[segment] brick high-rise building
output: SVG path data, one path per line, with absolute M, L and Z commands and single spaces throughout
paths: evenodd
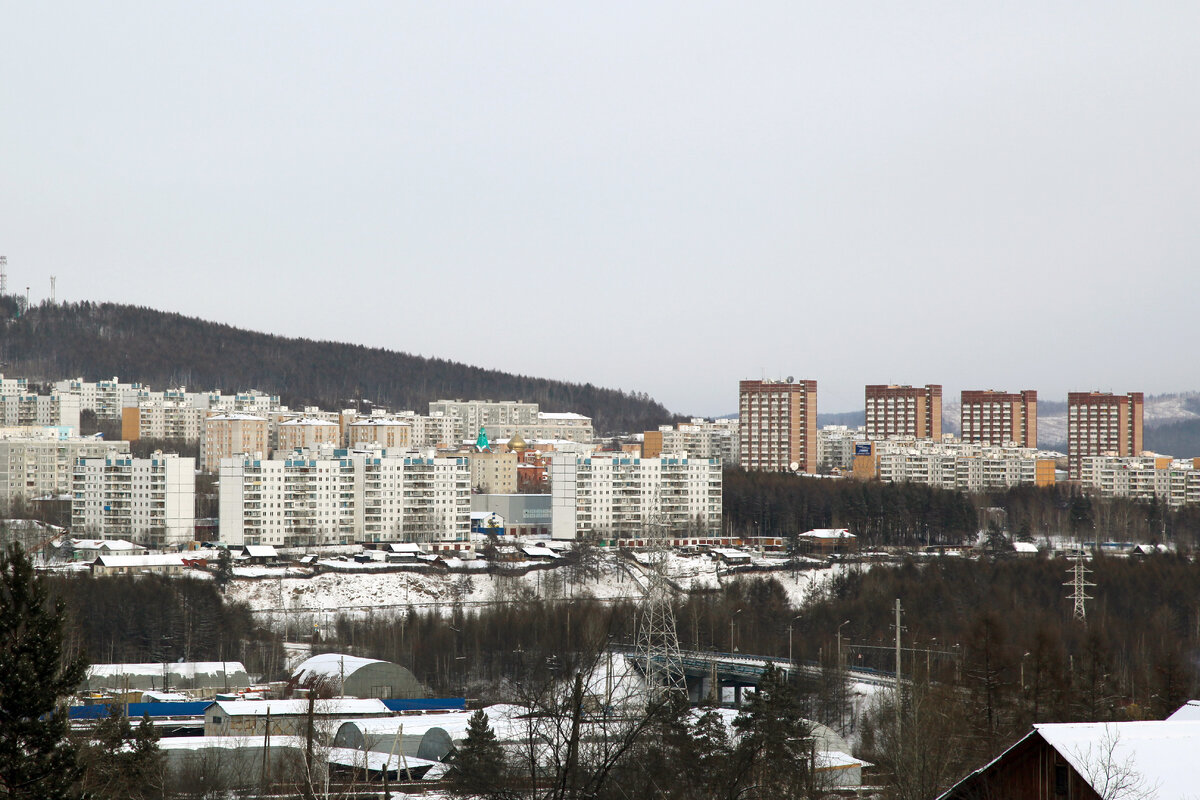
M 942 431 L 942 386 L 931 384 L 923 387 L 891 385 L 867 385 L 865 391 L 866 413 L 866 434 L 872 438 L 887 438 L 899 436 L 907 436 L 922 439 L 929 438 L 940 442 Z
M 1068 478 L 1074 480 L 1080 479 L 1083 457 L 1100 455 L 1137 456 L 1143 449 L 1143 392 L 1134 392 L 1123 395 L 1095 392 L 1071 392 L 1068 396 L 1067 434 L 1068 438 Z
M 746 380 L 739 383 L 739 412 L 740 462 L 746 470 L 791 472 L 793 463 L 798 471 L 815 474 L 817 467 L 817 382 L 813 380 L 789 381 Z
M 979 443 L 1001 446 L 1011 442 L 1023 447 L 1037 448 L 1037 391 L 1027 390 L 1017 393 L 1009 393 L 991 390 L 964 390 L 961 394 L 960 418 L 961 426 L 961 438 L 964 442 Z

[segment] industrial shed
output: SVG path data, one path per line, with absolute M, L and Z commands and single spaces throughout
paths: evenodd
M 346 721 L 337 729 L 332 746 L 377 752 L 399 752 L 411 757 L 441 761 L 454 746 L 466 737 L 468 724 L 474 711 L 453 712 L 397 717 L 385 719 L 363 719 Z M 526 730 L 525 725 L 516 718 L 527 710 L 511 705 L 495 705 L 485 709 L 490 725 L 501 743 L 520 738 Z
M 183 786 L 193 786 L 202 782 L 229 792 L 261 789 L 265 767 L 269 776 L 280 779 L 302 774 L 307 744 L 305 737 L 273 735 L 269 738 L 216 736 L 163 738 L 159 743 L 168 780 Z M 331 773 L 358 777 L 365 769 L 371 781 L 381 780 L 386 769 L 388 780 L 395 781 L 409 777 L 419 781 L 434 767 L 441 767 L 436 762 L 376 752 L 367 753 L 335 747 L 319 749 L 320 758 L 328 762 Z
M 408 669 L 390 662 L 334 653 L 328 653 L 311 657 L 299 665 L 294 672 L 293 680 L 298 686 L 319 678 L 333 687 L 336 693 L 349 697 L 390 699 L 395 698 L 416 698 L 429 696 L 429 692 Z
M 81 691 L 114 690 L 149 690 L 153 691 L 170 690 L 208 690 L 225 691 L 251 686 L 251 680 L 242 662 L 224 662 L 128 663 L 94 664 L 89 667 L 85 680 L 79 687 Z
M 205 736 L 261 736 L 268 733 L 272 735 L 299 735 L 305 731 L 309 721 L 310 705 L 307 699 L 286 700 L 249 700 L 215 701 L 205 709 L 204 728 Z M 348 718 L 390 717 L 393 713 L 378 699 L 334 698 L 314 700 L 311 711 L 312 716 L 322 729 L 334 730 L 338 721 Z

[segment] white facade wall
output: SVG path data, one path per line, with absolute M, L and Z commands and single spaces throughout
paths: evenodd
M 1118 497 L 1146 501 L 1157 499 L 1173 507 L 1200 503 L 1200 472 L 1195 459 L 1178 459 L 1166 461 L 1163 457 L 1141 456 L 1085 456 L 1081 463 L 1080 483 L 1103 497 Z
M 20 395 L 29 394 L 28 383 L 26 378 L 7 378 L 0 372 L 0 397 L 7 397 L 13 395 Z
M 138 416 L 139 438 L 163 438 L 178 439 L 190 442 L 200 442 L 206 410 L 190 404 L 186 399 L 154 399 L 142 398 L 138 404 Z
M 74 533 L 102 539 L 126 539 L 154 547 L 179 546 L 194 540 L 195 459 L 160 453 L 145 459 L 137 459 L 112 451 L 102 457 L 78 459 L 74 465 L 72 487 L 72 529 Z
M 844 425 L 829 425 L 817 430 L 817 453 L 818 469 L 827 473 L 836 469 L 847 470 L 852 468 L 856 443 L 867 441 L 865 427 L 850 428 Z
M 974 492 L 1004 489 L 1019 485 L 1035 485 L 1038 462 L 1054 459 L 1057 454 L 1030 448 L 958 442 L 952 443 L 936 443 L 930 440 L 917 440 L 910 436 L 871 442 L 879 461 L 879 478 L 885 482 L 915 482 L 947 489 Z M 865 443 L 870 440 L 864 438 L 856 441 Z
M 737 419 L 727 419 L 712 421 L 701 419 L 694 419 L 687 423 L 681 423 L 676 427 L 662 426 L 658 429 L 662 434 L 662 453 L 685 453 L 694 458 L 718 458 L 726 465 L 737 465 L 739 456 L 738 423 Z
M 136 405 L 139 392 L 148 388 L 137 382 L 123 383 L 116 376 L 112 380 L 104 380 L 95 382 L 85 381 L 81 378 L 61 381 L 54 383 L 55 392 L 59 394 L 74 394 L 80 397 L 80 410 L 92 410 L 99 419 L 120 420 L 122 407 Z
M 76 394 L 60 393 L 52 395 L 18 394 L 8 395 L 0 398 L 0 427 L 13 426 L 41 427 L 48 426 L 65 426 L 78 430 L 80 422 L 80 399 Z
M 46 496 L 62 496 L 71 493 L 75 462 L 77 458 L 102 456 L 111 450 L 128 454 L 129 442 L 107 442 L 88 437 L 64 437 L 53 431 L 36 433 L 31 431 L 23 434 L 0 437 L 0 500 L 11 501 L 19 497 L 28 500 Z
M 720 533 L 722 521 L 722 465 L 718 458 L 694 459 L 683 455 L 665 454 L 656 458 L 639 458 L 628 456 L 583 456 L 556 452 L 550 459 L 552 535 L 555 539 L 597 538 L 601 539 L 642 538 L 656 532 L 677 536 L 714 536 Z
M 260 544 L 295 546 L 400 541 L 469 544 L 470 508 L 470 472 L 466 457 L 442 458 L 411 453 L 392 455 L 382 451 L 350 451 L 327 448 L 317 453 L 306 453 L 284 459 L 226 458 L 220 464 L 220 540 L 231 545 Z
M 499 431 L 502 427 L 533 426 L 538 423 L 538 404 L 514 401 L 468 400 L 440 400 L 430 402 L 429 411 L 431 416 L 436 414 L 453 419 L 456 425 L 454 440 L 475 439 L 480 427 L 485 427 L 492 438 L 505 438 Z
M 410 447 L 419 449 L 430 448 L 446 448 L 455 446 L 463 439 L 459 433 L 460 425 L 458 418 L 447 416 L 440 412 L 423 415 L 418 415 L 411 411 L 405 411 L 396 416 L 400 421 L 411 425 Z

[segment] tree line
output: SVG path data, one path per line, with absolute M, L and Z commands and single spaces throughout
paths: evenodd
M 225 601 L 213 581 L 182 577 L 155 576 L 94 576 L 85 575 L 47 576 L 48 593 L 64 603 L 66 645 L 71 652 L 85 653 L 91 662 L 120 663 L 195 661 L 242 661 L 250 673 L 261 674 L 268 680 L 287 677 L 280 637 L 256 624 L 247 605 Z
M 724 471 L 723 511 L 726 530 L 741 536 L 775 536 L 788 538 L 815 528 L 849 528 L 865 547 L 889 546 L 912 547 L 973 543 L 978 532 L 994 526 L 1011 541 L 1042 541 L 1050 537 L 1078 537 L 1081 541 L 1171 543 L 1188 551 L 1200 544 L 1200 506 L 1188 505 L 1172 508 L 1164 502 L 1095 497 L 1066 484 L 1049 487 L 1019 486 L 1005 490 L 973 494 L 912 483 L 823 479 L 729 468 Z
M 0 304 L 0 362 L 8 363 L 4 371 L 48 380 L 79 377 L 94 380 L 116 376 L 161 388 L 185 385 L 195 390 L 237 390 L 256 388 L 275 394 L 292 407 L 315 405 L 336 410 L 362 402 L 423 412 L 429 401 L 445 398 L 514 399 L 538 403 L 543 411 L 574 411 L 591 417 L 598 433 L 641 432 L 677 418 L 646 394 L 506 373 L 446 360 L 351 344 L 270 335 L 147 308 L 119 304 L 81 302 L 37 305 L 18 317 L 14 303 Z

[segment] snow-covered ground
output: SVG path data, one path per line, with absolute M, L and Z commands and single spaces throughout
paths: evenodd
M 293 569 L 260 567 L 237 569 L 227 592 L 230 599 L 247 603 L 254 612 L 270 616 L 308 614 L 323 618 L 336 613 L 397 614 L 410 606 L 418 609 L 443 608 L 449 611 L 455 603 L 477 605 L 541 598 L 549 600 L 589 596 L 604 600 L 641 598 L 645 582 L 644 566 L 607 551 L 599 558 L 598 577 L 586 577 L 566 566 L 532 570 L 523 575 L 489 574 L 479 569 L 468 572 L 424 572 L 415 570 L 341 573 L 326 571 L 310 577 L 300 577 Z M 781 559 L 755 556 L 752 561 L 756 576 L 773 575 L 785 587 L 792 605 L 801 605 L 812 591 L 825 588 L 834 575 L 854 565 L 810 563 L 817 568 L 789 571 Z M 682 590 L 714 589 L 740 574 L 706 556 L 688 556 L 672 553 L 667 556 L 665 575 Z M 486 569 L 486 561 L 462 563 Z

